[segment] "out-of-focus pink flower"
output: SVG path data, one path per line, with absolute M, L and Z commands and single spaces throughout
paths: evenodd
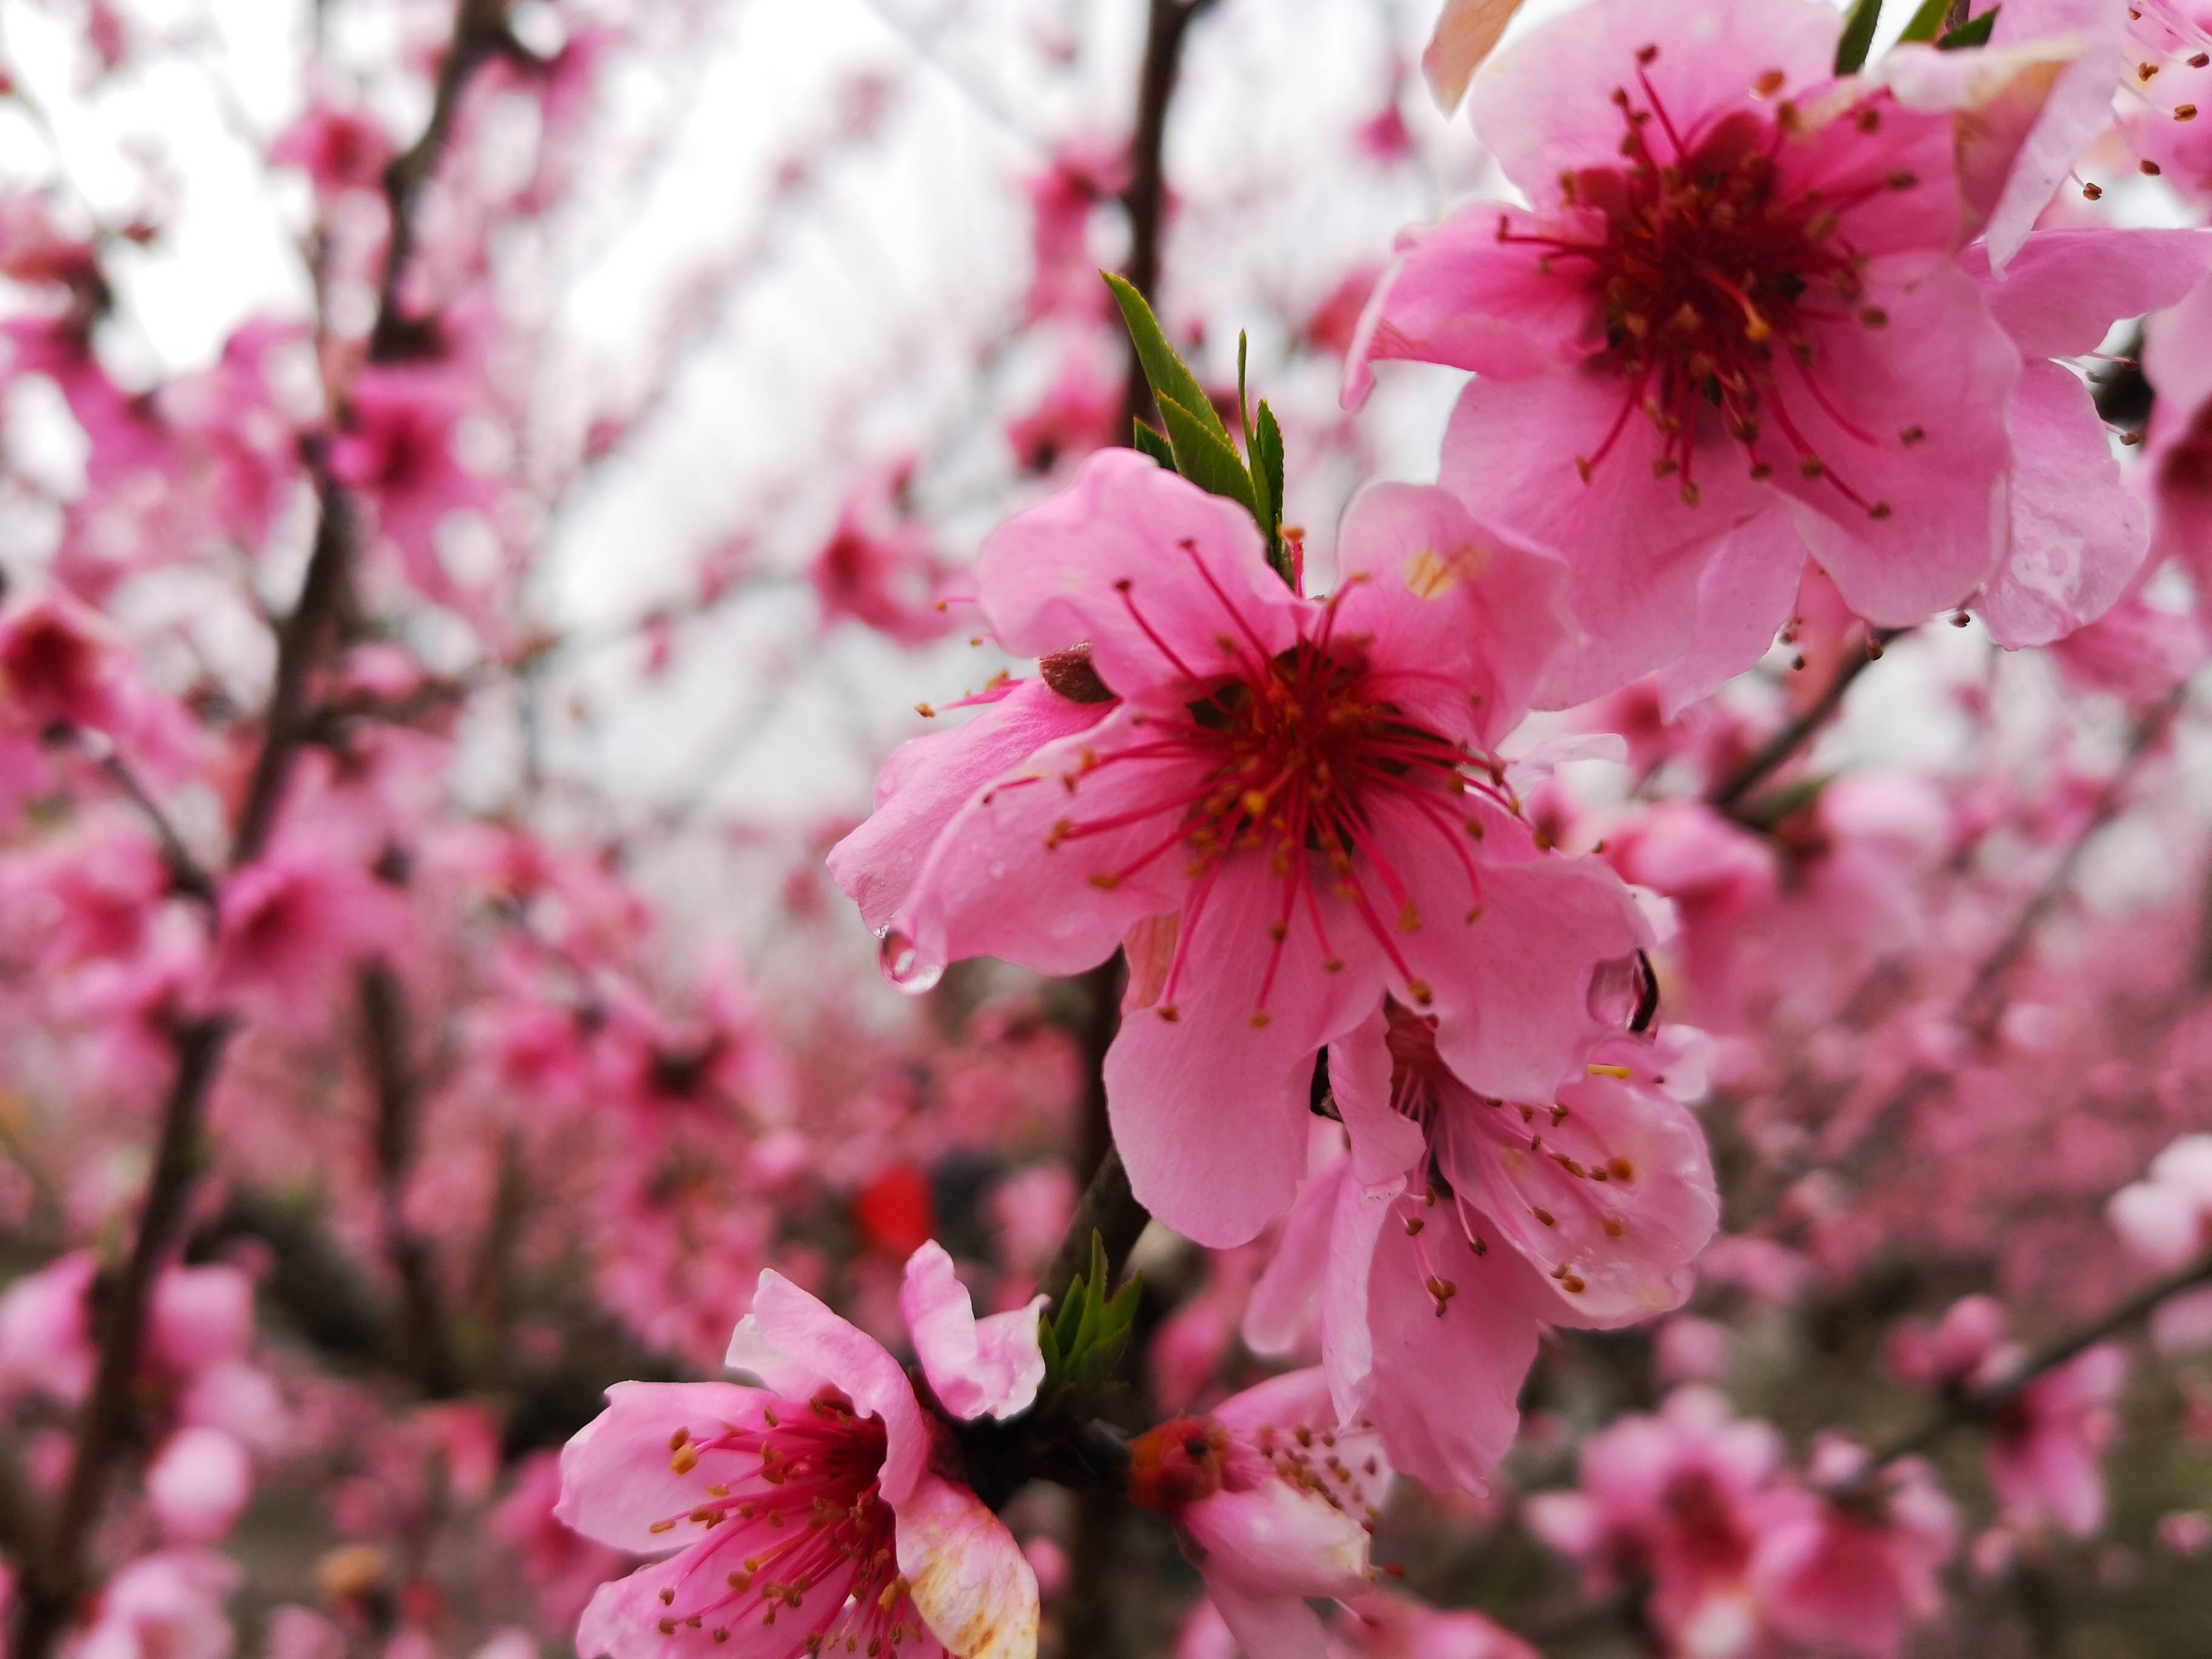
M 53 726 L 76 726 L 119 736 L 131 726 L 127 691 L 121 667 L 118 641 L 103 617 L 61 594 L 47 592 L 12 609 L 0 622 L 0 716 L 35 733 Z
M 945 569 L 928 537 L 897 508 L 881 479 L 865 484 L 842 508 L 836 528 L 808 565 L 808 576 L 817 594 L 825 626 L 842 619 L 856 622 L 902 644 L 917 645 L 943 636 L 955 623 L 940 600 Z
M 318 99 L 279 139 L 270 151 L 272 162 L 299 167 L 309 175 L 319 195 L 331 197 L 354 191 L 379 190 L 384 172 L 397 150 L 386 131 L 367 112 Z
M 1841 1503 L 1808 1496 L 1768 1524 L 1759 1542 L 1752 1573 L 1765 1617 L 1784 1637 L 1816 1650 L 1865 1659 L 1899 1659 L 1910 1626 L 1932 1615 L 1942 1604 L 1938 1575 L 1957 1545 L 1957 1513 L 1923 1462 L 1908 1458 L 1889 1467 L 1869 1488 Z M 1814 1476 L 1825 1483 L 1849 1481 L 1864 1460 L 1856 1449 L 1833 1442 L 1816 1452 Z
M 1350 1152 L 1308 1184 L 1246 1319 L 1246 1340 L 1261 1352 L 1279 1351 L 1302 1325 L 1304 1306 L 1318 1298 L 1323 1366 L 1342 1418 L 1371 1418 L 1396 1467 L 1440 1489 L 1479 1490 L 1516 1433 L 1518 1395 L 1544 1324 L 1606 1328 L 1679 1307 L 1691 1287 L 1690 1263 L 1716 1227 L 1718 1201 L 1703 1136 L 1692 1115 L 1664 1087 L 1679 1061 L 1695 1076 L 1682 1036 L 1614 1038 L 1599 1048 L 1587 1075 L 1528 1104 L 1474 1091 L 1443 1063 L 1427 1022 L 1396 1006 L 1330 1048 L 1330 1085 L 1349 1133 Z
M 1025 315 L 1031 323 L 1052 315 L 1083 322 L 1104 316 L 1110 298 L 1097 274 L 1099 262 L 1091 253 L 1089 228 L 1099 205 L 1120 194 L 1127 172 L 1126 160 L 1117 152 L 1095 143 L 1067 146 L 1030 180 L 1028 191 L 1031 210 L 1032 275 L 1025 302 Z
M 2107 1218 L 2130 1250 L 2144 1261 L 2163 1269 L 2178 1269 L 2212 1245 L 2212 1133 L 2185 1134 L 2168 1146 L 2153 1161 L 2145 1179 L 2123 1188 L 2108 1201 Z
M 556 1515 L 562 1491 L 558 1454 L 541 1450 L 526 1456 L 516 1466 L 512 1489 L 491 1513 L 490 1528 L 518 1557 L 525 1577 L 538 1597 L 545 1621 L 556 1629 L 571 1629 L 595 1591 L 620 1571 L 623 1558 L 566 1526 Z
M 252 1473 L 249 1455 L 238 1441 L 219 1429 L 190 1425 L 172 1435 L 157 1453 L 145 1476 L 148 1499 L 167 1538 L 175 1544 L 211 1544 L 228 1534 L 252 1495 Z
M 197 1550 L 179 1549 L 143 1556 L 118 1571 L 100 1591 L 91 1621 L 74 1650 L 78 1659 L 228 1659 L 234 1646 L 234 1632 L 222 1603 L 242 1577 L 238 1565 L 221 1556 Z
M 1966 602 L 1984 587 L 1990 626 L 2010 643 L 2054 639 L 2112 604 L 2143 551 L 2140 520 L 2118 489 L 2087 392 L 2065 372 L 2033 360 L 2092 349 L 2107 323 L 2178 299 L 2212 252 L 2201 234 L 2064 232 L 2049 262 L 2101 259 L 2094 280 L 2022 281 L 2017 305 L 1999 315 L 1951 254 L 1994 205 L 2045 79 L 1981 73 L 1926 46 L 1898 48 L 1877 77 L 1838 82 L 1830 70 L 1839 20 L 1826 4 L 1729 0 L 1656 14 L 1638 0 L 1600 0 L 1537 28 L 1478 76 L 1471 105 L 1478 131 L 1534 210 L 1480 201 L 1407 239 L 1368 309 L 1346 392 L 1362 396 L 1375 358 L 1407 356 L 1475 370 L 1445 439 L 1443 483 L 1491 504 L 1508 528 L 1569 553 L 1584 641 L 1547 677 L 1540 700 L 1564 707 L 1666 665 L 1672 701 L 1698 696 L 1763 653 L 1785 616 L 1808 554 L 1870 622 L 1905 626 Z M 2086 465 L 2097 487 L 2069 491 Z
M 2144 447 L 2154 514 L 2154 544 L 2160 552 L 2182 559 L 2195 578 L 2200 615 L 2207 609 L 2206 593 L 2212 591 L 2212 281 L 2200 283 L 2181 303 L 2147 322 L 2142 368 L 2155 392 Z
M 1057 374 L 1042 398 L 1024 413 L 1006 423 L 1006 438 L 1018 465 L 1029 471 L 1047 475 L 1064 462 L 1082 459 L 1121 435 L 1115 429 L 1121 413 L 1124 388 L 1119 375 L 1103 370 L 1094 353 L 1072 345 L 1063 353 Z
M 1392 1478 L 1378 1438 L 1370 1425 L 1339 1426 L 1326 1381 L 1316 1370 L 1282 1376 L 1230 1398 L 1203 1417 L 1181 1417 L 1156 1426 L 1131 1444 L 1130 1496 L 1140 1506 L 1172 1519 L 1206 1581 L 1208 1594 L 1247 1655 L 1273 1659 L 1323 1659 L 1327 1633 L 1307 1598 L 1350 1599 L 1369 1589 L 1369 1534 Z
M 2009 1395 L 1993 1414 L 1989 1428 L 1988 1459 L 1991 1486 L 2010 1517 L 2024 1522 L 2048 1519 L 2079 1538 L 2093 1536 L 2103 1525 L 2106 1501 L 2101 1458 L 2118 1425 L 2112 1407 L 2126 1373 L 2126 1354 L 2109 1343 L 2092 1349 Z
M 977 569 L 982 609 L 1001 644 L 1047 659 L 1037 688 L 1015 687 L 955 738 L 902 750 L 885 769 L 875 815 L 831 854 L 831 871 L 884 941 L 886 967 L 909 985 L 926 984 L 952 958 L 995 954 L 1047 973 L 1074 973 L 1128 940 L 1133 968 L 1124 1021 L 1104 1063 L 1109 1110 L 1137 1197 L 1166 1224 L 1208 1245 L 1243 1243 L 1291 1200 L 1304 1158 L 1307 1081 L 1315 1051 L 1373 1014 L 1385 992 L 1438 1019 L 1437 1045 L 1473 1088 L 1543 1099 L 1617 1021 L 1591 994 L 1600 973 L 1619 972 L 1650 935 L 1626 888 L 1595 861 L 1543 856 L 1500 783 L 1491 746 L 1513 726 L 1558 635 L 1555 562 L 1490 535 L 1443 491 L 1391 484 L 1370 489 L 1348 510 L 1339 551 L 1342 582 L 1326 602 L 1296 595 L 1271 570 L 1250 515 L 1128 451 L 1094 456 L 1070 491 L 1008 523 L 985 544 Z
M 337 982 L 353 962 L 397 946 L 404 918 L 398 896 L 374 876 L 349 862 L 325 856 L 302 843 L 283 846 L 231 877 L 222 886 L 210 979 L 210 992 L 220 1000 L 249 1002 L 260 1012 L 295 1024 L 326 1018 Z
M 349 394 L 349 418 L 330 447 L 331 474 L 374 505 L 377 531 L 395 547 L 410 581 L 425 595 L 445 601 L 461 592 L 441 557 L 438 538 L 441 526 L 458 514 L 489 514 L 500 492 L 497 481 L 464 463 L 458 446 L 459 428 L 477 404 L 460 368 L 445 364 L 414 363 L 367 368 L 356 378 Z
M 98 1358 L 90 1340 L 88 1293 L 100 1266 L 95 1253 L 86 1249 L 65 1255 L 37 1272 L 16 1279 L 0 1297 L 0 1391 L 10 1398 L 34 1391 L 71 1404 L 82 1397 L 90 1384 Z
M 786 1655 L 879 1642 L 919 1656 L 947 1651 L 959 1659 L 1031 1659 L 1039 1618 L 1035 1577 L 1006 1528 L 964 1485 L 942 1473 L 950 1439 L 886 1350 L 777 1273 L 768 1272 L 732 1340 L 727 1363 L 761 1385 L 624 1383 L 609 1390 L 609 1408 L 563 1450 L 559 1517 L 596 1542 L 637 1554 L 675 1553 L 598 1591 L 576 1634 L 580 1651 L 624 1659 L 663 1659 L 672 1651 L 708 1656 L 741 1632 L 744 1650 Z M 1035 1308 L 976 1321 L 941 1251 L 930 1245 L 910 1262 L 903 1302 L 925 1374 L 937 1399 L 966 1415 L 1012 1416 L 1029 1407 L 1043 1371 Z
M 1581 1452 L 1579 1491 L 1538 1494 L 1527 1500 L 1527 1522 L 1540 1540 L 1583 1564 L 1593 1594 L 1610 1590 L 1623 1577 L 1649 1580 L 1652 1622 L 1686 1652 L 1728 1656 L 1748 1652 L 1759 1629 L 1759 1613 L 1750 1578 L 1762 1537 L 1792 1513 L 1801 1497 L 1779 1481 L 1782 1442 L 1771 1425 L 1733 1419 L 1718 1395 L 1690 1387 L 1670 1395 L 1658 1415 L 1626 1415 L 1587 1439 Z

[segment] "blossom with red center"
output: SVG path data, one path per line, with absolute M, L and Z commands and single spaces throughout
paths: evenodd
M 487 515 L 497 500 L 497 482 L 465 463 L 459 447 L 462 422 L 474 404 L 474 394 L 459 370 L 440 363 L 414 363 L 364 368 L 350 387 L 347 423 L 331 446 L 331 474 L 374 504 L 378 530 L 397 550 L 411 584 L 434 599 L 451 599 L 459 586 L 440 557 L 439 533 L 448 520 L 458 514 Z
M 609 1407 L 563 1450 L 559 1518 L 602 1545 L 664 1559 L 599 1589 L 583 1614 L 575 1644 L 586 1658 L 642 1659 L 724 1651 L 749 1659 L 792 1659 L 828 1652 L 896 1652 L 914 1659 L 1034 1659 L 1038 1620 L 1036 1578 L 1009 1533 L 960 1478 L 957 1448 L 889 1352 L 779 1274 L 763 1272 L 753 1310 L 733 1334 L 727 1363 L 761 1384 L 624 1382 L 609 1390 Z M 1045 1370 L 1036 1339 L 1037 1305 L 977 1321 L 940 1248 L 927 1244 L 909 1261 L 902 1304 L 933 1395 L 955 1416 L 1011 1418 L 1030 1405 Z
M 1243 1243 L 1289 1203 L 1303 1170 L 1310 1065 L 1320 1048 L 1373 1014 L 1386 993 L 1436 1018 L 1439 1048 L 1476 1088 L 1544 1098 L 1618 1023 L 1591 994 L 1602 969 L 1626 963 L 1650 938 L 1626 888 L 1598 862 L 1542 854 L 1494 754 L 1560 637 L 1558 563 L 1487 532 L 1443 490 L 1383 484 L 1360 495 L 1342 526 L 1336 592 L 1309 599 L 1275 576 L 1250 515 L 1126 450 L 1094 456 L 1070 491 L 1013 520 L 985 544 L 977 569 L 981 611 L 1004 646 L 1044 658 L 1042 678 L 1002 690 L 964 731 L 903 749 L 884 769 L 875 815 L 830 854 L 830 870 L 882 937 L 893 977 L 925 984 L 951 959 L 988 953 L 1059 975 L 1093 966 L 1128 939 L 1132 975 L 1124 1022 L 1103 1066 L 1113 1127 L 1139 1200 L 1170 1227 L 1211 1246 Z
M 1317 1304 L 1323 1365 L 1342 1418 L 1370 1417 L 1397 1467 L 1439 1488 L 1480 1489 L 1517 1430 L 1517 1397 L 1543 1326 L 1622 1326 L 1680 1306 L 1691 1288 L 1690 1263 L 1717 1224 L 1716 1186 L 1701 1130 L 1669 1088 L 1692 1096 L 1703 1087 L 1693 1039 L 1680 1032 L 1612 1038 L 1583 1078 L 1524 1103 L 1473 1090 L 1443 1060 L 1431 1022 L 1395 1004 L 1330 1047 L 1330 1084 L 1349 1136 L 1348 1153 L 1308 1183 L 1247 1315 L 1246 1340 L 1260 1352 L 1280 1352 L 1299 1340 L 1309 1307 Z
M 1780 1480 L 1782 1442 L 1770 1424 L 1732 1418 L 1721 1397 L 1700 1388 L 1674 1392 L 1655 1416 L 1626 1415 L 1586 1441 L 1581 1452 L 1579 1491 L 1535 1494 L 1526 1504 L 1529 1527 L 1542 1541 L 1582 1563 L 1593 1594 L 1605 1594 L 1625 1581 L 1649 1583 L 1651 1623 L 1685 1651 L 1730 1655 L 1754 1651 L 1759 1617 L 1749 1581 L 1759 1537 L 1769 1528 L 1800 1512 L 1805 1499 Z
M 1478 130 L 1533 208 L 1479 201 L 1407 237 L 1370 306 L 1352 360 L 1347 397 L 1363 396 L 1375 358 L 1416 358 L 1474 370 L 1444 441 L 1443 481 L 1517 532 L 1568 554 L 1585 641 L 1547 678 L 1542 700 L 1564 706 L 1670 664 L 1669 696 L 1686 702 L 1757 659 L 1786 617 L 1808 554 L 1832 574 L 1854 611 L 1879 624 L 1909 626 L 2011 574 L 2050 601 L 2023 625 L 2053 638 L 2112 603 L 2145 545 L 2136 526 L 2109 531 L 2134 562 L 2070 584 L 2041 568 L 2059 554 L 2065 485 L 2102 429 L 2051 385 L 2023 420 L 2010 409 L 2024 355 L 1954 253 L 1988 214 L 2046 83 L 2025 60 L 1905 46 L 1863 78 L 1832 76 L 1838 14 L 1814 0 L 1711 0 L 1656 13 L 1638 0 L 1599 0 L 1534 31 L 1478 75 L 1471 106 Z M 2150 296 L 2100 313 L 2101 323 L 2173 298 L 2164 252 L 2121 232 L 2096 232 L 2100 259 Z M 2008 490 L 2029 492 L 2026 537 Z M 2203 237 L 2176 245 L 2202 270 Z
M 1246 1654 L 1273 1659 L 1322 1659 L 1328 1650 L 1326 1632 L 1308 1599 L 1351 1600 L 1370 1590 L 1369 1539 L 1393 1474 L 1372 1425 L 1339 1426 L 1326 1382 L 1316 1370 L 1276 1377 L 1224 1401 L 1205 1415 L 1178 1416 L 1133 1441 L 1128 1491 L 1133 1502 L 1172 1521 L 1206 1581 L 1208 1594 Z

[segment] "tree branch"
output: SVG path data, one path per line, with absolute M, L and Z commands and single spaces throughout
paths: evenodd
M 70 1474 L 44 1547 L 27 1559 L 16 1639 L 10 1649 L 16 1659 L 44 1659 L 84 1588 L 84 1552 L 108 1474 L 133 1431 L 135 1388 L 142 1360 L 153 1287 L 180 1234 L 202 1159 L 201 1140 L 209 1097 L 231 1026 L 218 1016 L 180 1026 L 174 1039 L 177 1068 L 162 1112 L 156 1157 L 130 1257 L 105 1306 L 95 1376 L 78 1422 Z
M 1733 772 L 1707 792 L 1705 805 L 1729 817 L 1741 817 L 1738 811 L 1747 795 L 1786 763 L 1838 711 L 1852 684 L 1887 645 L 1906 630 L 1893 629 L 1877 631 L 1870 638 L 1867 650 L 1847 659 L 1817 700 L 1800 715 L 1772 737 Z
M 2010 1374 L 1983 1389 L 1961 1391 L 1950 1399 L 1930 1419 L 1875 1455 L 1852 1485 L 1855 1488 L 1902 1458 L 1924 1452 L 1960 1427 L 1983 1420 L 2034 1382 L 2101 1343 L 2130 1329 L 2172 1296 L 2212 1282 L 2212 1253 L 2142 1288 L 2092 1322 L 2039 1349 Z
M 1140 67 L 1135 124 L 1132 139 L 1129 183 L 1123 198 L 1131 232 L 1130 251 L 1122 275 L 1149 301 L 1153 301 L 1159 279 L 1166 191 L 1164 155 L 1168 118 L 1180 76 L 1183 47 L 1189 26 L 1214 0 L 1150 0 L 1146 40 Z M 1123 437 L 1131 421 L 1153 408 L 1149 383 L 1132 343 L 1125 386 Z

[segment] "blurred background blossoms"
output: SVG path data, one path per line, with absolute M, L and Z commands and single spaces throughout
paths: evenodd
M 2185 0 L 2007 0 L 2002 8 L 1699 0 L 0 0 L 0 1576 L 14 1659 L 496 1659 L 823 1652 L 1366 1659 L 2196 1656 L 2212 1629 L 2212 732 L 2200 687 L 2212 550 L 2212 9 Z M 1240 789 L 1110 793 L 1137 767 L 1206 770 L 1286 684 L 1294 717 L 1339 721 L 1372 812 Z M 1123 448 L 1154 399 L 1103 269 L 1125 273 L 1194 378 L 1178 414 L 1255 465 L 1207 494 Z M 989 786 L 1051 746 L 1041 817 Z

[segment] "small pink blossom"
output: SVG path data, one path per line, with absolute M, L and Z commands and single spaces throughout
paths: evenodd
M 1679 1307 L 1692 1286 L 1690 1263 L 1717 1225 L 1717 1198 L 1702 1133 L 1686 1108 L 1665 1091 L 1671 1072 L 1697 1078 L 1685 1036 L 1616 1037 L 1601 1047 L 1588 1074 L 1530 1104 L 1475 1091 L 1443 1063 L 1428 1023 L 1396 1006 L 1330 1048 L 1330 1085 L 1348 1130 L 1349 1152 L 1309 1182 L 1246 1318 L 1246 1340 L 1261 1352 L 1281 1352 L 1302 1326 L 1304 1306 L 1318 1299 L 1323 1364 L 1340 1416 L 1372 1419 L 1396 1467 L 1440 1489 L 1480 1490 L 1516 1431 L 1518 1395 L 1544 1325 L 1607 1328 Z
M 1309 1598 L 1350 1599 L 1369 1589 L 1369 1537 L 1392 1476 L 1371 1425 L 1339 1426 L 1326 1382 L 1317 1370 L 1281 1376 L 1224 1401 L 1205 1416 L 1176 1417 L 1133 1442 L 1129 1495 L 1140 1506 L 1170 1518 L 1206 1583 L 1208 1595 L 1247 1655 L 1271 1659 L 1322 1659 L 1328 1650 L 1325 1628 L 1307 1603 Z
M 365 870 L 311 849 L 303 839 L 239 872 L 224 883 L 221 894 L 210 988 L 218 1000 L 242 1001 L 289 1024 L 325 1015 L 343 972 L 355 962 L 396 945 L 403 915 L 397 896 Z
M 191 1426 L 181 1429 L 163 1443 L 147 1472 L 147 1498 L 169 1540 L 179 1544 L 211 1543 L 227 1536 L 252 1495 L 252 1473 L 249 1455 L 237 1440 L 217 1428 Z
M 732 1338 L 727 1363 L 760 1384 L 623 1382 L 609 1390 L 609 1408 L 563 1450 L 559 1517 L 599 1544 L 663 1559 L 599 1590 L 584 1613 L 575 1642 L 587 1659 L 710 1654 L 738 1635 L 742 1651 L 779 1659 L 878 1641 L 921 1659 L 1034 1659 L 1038 1618 L 1036 1578 L 1009 1533 L 957 1476 L 957 1449 L 886 1350 L 777 1273 L 763 1272 L 753 1308 Z M 958 1400 L 968 1415 L 1012 1416 L 1029 1407 L 1043 1370 L 1034 1308 L 975 1321 L 941 1250 L 930 1245 L 910 1261 L 903 1301 L 932 1392 Z
M 942 636 L 955 624 L 940 600 L 946 569 L 927 534 L 902 510 L 892 490 L 878 479 L 863 487 L 843 507 L 834 531 L 811 559 L 806 572 L 819 599 L 824 627 L 843 619 L 856 622 L 902 644 L 918 645 Z
M 1908 1458 L 1892 1465 L 1866 1488 L 1841 1501 L 1810 1497 L 1784 1512 L 1760 1537 L 1752 1574 L 1765 1617 L 1784 1638 L 1818 1650 L 1869 1659 L 1899 1659 L 1909 1627 L 1933 1615 L 1942 1606 L 1940 1572 L 1957 1546 L 1957 1514 L 1923 1462 Z M 1828 1484 L 1852 1480 L 1864 1459 L 1856 1449 L 1833 1441 L 1816 1453 L 1814 1474 Z
M 1618 1021 L 1591 993 L 1601 973 L 1617 974 L 1650 936 L 1626 889 L 1595 861 L 1541 855 L 1491 747 L 1516 723 L 1558 633 L 1554 562 L 1488 534 L 1443 491 L 1393 484 L 1370 488 L 1348 510 L 1340 546 L 1340 586 L 1325 602 L 1301 598 L 1271 571 L 1250 515 L 1125 450 L 1094 456 L 1070 491 L 1013 520 L 984 545 L 976 573 L 984 616 L 1004 646 L 1046 659 L 1042 678 L 995 692 L 985 715 L 956 735 L 908 745 L 885 768 L 875 815 L 831 854 L 830 870 L 884 940 L 886 968 L 909 984 L 927 984 L 952 958 L 994 954 L 1047 973 L 1073 973 L 1105 958 L 1128 937 L 1132 970 L 1124 1021 L 1104 1063 L 1109 1107 L 1137 1197 L 1164 1223 L 1217 1247 L 1248 1240 L 1291 1200 L 1304 1154 L 1306 1082 L 1316 1050 L 1373 1014 L 1385 992 L 1437 1019 L 1437 1044 L 1475 1088 L 1544 1097 Z
M 228 1659 L 234 1647 L 234 1632 L 222 1603 L 243 1576 L 237 1565 L 220 1556 L 196 1550 L 179 1549 L 144 1556 L 124 1567 L 100 1590 L 90 1624 L 74 1649 L 74 1659 Z
M 1988 1458 L 1991 1486 L 2010 1518 L 2024 1522 L 2048 1519 L 2077 1537 L 2092 1537 L 2102 1528 L 2106 1502 L 2101 1456 L 2118 1428 L 2113 1406 L 2128 1368 L 2124 1351 L 2108 1343 L 2092 1349 L 2008 1396 L 1993 1415 L 1989 1430 Z
M 461 369 L 447 364 L 412 364 L 364 368 L 350 387 L 349 421 L 331 446 L 330 471 L 374 507 L 376 530 L 396 549 L 410 583 L 433 599 L 449 600 L 461 591 L 441 557 L 440 531 L 456 514 L 489 515 L 499 495 L 497 482 L 464 462 L 459 443 L 461 424 L 477 404 Z

